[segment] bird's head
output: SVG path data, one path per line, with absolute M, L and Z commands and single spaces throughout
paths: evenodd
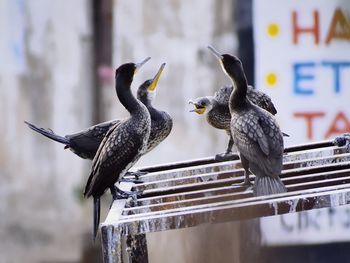
M 145 104 L 150 103 L 151 103 L 154 98 L 156 94 L 156 88 L 159 81 L 161 75 L 166 64 L 164 63 L 163 63 L 156 74 L 153 79 L 146 80 L 139 88 L 137 92 L 137 96 L 140 101 Z
M 127 63 L 123 64 L 117 68 L 115 72 L 115 77 L 117 81 L 120 78 L 129 83 L 131 83 L 135 74 L 147 61 L 151 59 L 152 58 L 148 57 L 139 63 Z
M 195 112 L 200 115 L 205 113 L 207 110 L 207 112 L 211 110 L 213 106 L 212 103 L 212 101 L 207 97 L 200 97 L 189 101 L 189 104 L 192 104 L 194 107 L 195 108 L 189 111 L 191 112 Z
M 221 66 L 224 72 L 230 77 L 234 79 L 241 77 L 243 70 L 242 61 L 241 63 L 240 59 L 233 55 L 227 54 L 222 54 L 220 53 L 211 46 L 208 46 L 208 48 L 217 59 L 218 59 Z

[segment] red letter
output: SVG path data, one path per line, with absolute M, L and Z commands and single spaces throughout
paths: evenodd
M 294 112 L 294 117 L 298 118 L 299 117 L 305 118 L 307 127 L 307 137 L 309 140 L 313 139 L 313 127 L 312 122 L 314 118 L 318 117 L 322 117 L 326 114 L 323 112 L 313 112 L 309 113 L 305 112 L 296 112 L 295 114 Z
M 295 11 L 293 11 L 292 16 L 292 20 L 293 42 L 294 44 L 298 44 L 298 37 L 300 33 L 310 33 L 314 35 L 315 43 L 316 44 L 320 43 L 319 42 L 319 15 L 318 11 L 315 10 L 313 13 L 313 18 L 314 22 L 312 27 L 306 28 L 307 27 L 302 28 L 297 25 L 297 12 Z
M 325 138 L 329 138 L 331 136 L 329 135 L 336 134 L 349 133 L 350 131 L 350 123 L 343 112 L 339 112 L 334 119 L 330 126 L 330 127 L 325 136 Z
M 350 24 L 342 12 L 340 8 L 337 8 L 334 13 L 331 24 L 329 30 L 326 40 L 326 44 L 328 45 L 334 37 L 335 38 L 349 40 L 350 40 Z

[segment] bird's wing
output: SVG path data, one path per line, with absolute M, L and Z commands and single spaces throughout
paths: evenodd
M 248 99 L 256 105 L 271 113 L 273 115 L 274 115 L 278 112 L 277 111 L 270 97 L 266 94 L 260 91 L 255 89 L 251 86 L 249 84 L 247 91 L 247 95 Z
M 117 122 L 108 130 L 99 146 L 94 158 L 93 157 L 91 172 L 89 177 L 84 191 L 84 195 L 88 194 L 87 193 L 88 188 L 90 187 L 93 176 L 95 174 L 102 159 L 101 155 L 104 150 L 103 149 L 108 146 L 107 145 L 108 140 L 113 131 L 119 126 L 120 126 L 122 122 L 120 121 L 118 122 Z
M 140 134 L 136 134 L 134 129 L 128 129 L 128 122 L 123 122 L 116 124 L 110 132 L 106 136 L 101 144 L 97 153 L 93 160 L 92 169 L 85 190 L 84 195 L 88 197 L 94 193 L 97 194 L 102 194 L 105 190 L 116 182 L 120 176 L 122 172 L 126 172 L 136 160 L 144 143 L 143 138 Z
M 214 95 L 214 99 L 221 105 L 225 105 L 228 106 L 230 96 L 232 92 L 233 88 L 233 86 L 231 85 L 224 85 L 226 86 L 222 86 Z
M 65 136 L 67 137 L 71 143 L 70 147 L 73 151 L 78 153 L 85 154 L 92 159 L 96 152 L 103 139 L 107 133 L 110 129 L 114 125 L 120 122 L 122 120 L 114 120 L 95 125 L 87 129 L 77 133 Z
M 266 174 L 272 176 L 279 175 L 281 169 L 280 160 L 283 150 L 283 138 L 278 126 L 272 115 L 271 115 L 261 109 L 257 111 L 251 111 L 246 115 L 237 118 L 236 125 L 231 126 L 234 128 L 233 133 L 234 141 L 239 151 L 251 162 L 255 163 Z

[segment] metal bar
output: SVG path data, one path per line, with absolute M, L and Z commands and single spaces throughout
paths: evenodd
M 105 263 L 122 262 L 122 235 L 121 228 L 117 225 L 115 225 L 115 222 L 118 222 L 122 213 L 123 209 L 125 206 L 126 200 L 124 199 L 114 201 L 105 221 L 102 225 L 101 230 L 102 241 L 103 259 Z
M 139 169 L 140 171 L 149 172 L 155 172 L 175 169 L 182 168 L 192 167 L 193 166 L 209 164 L 213 163 L 217 163 L 219 162 L 215 160 L 213 156 L 209 156 L 211 157 L 207 157 L 199 159 L 183 161 L 179 162 L 156 165 L 145 167 L 143 167 Z M 294 146 L 286 147 L 284 151 L 285 153 L 301 151 L 310 150 L 310 149 L 319 148 L 334 147 L 333 141 L 322 141 L 320 142 L 316 142 L 298 145 Z M 238 155 L 236 155 L 233 159 L 233 160 L 237 160 L 239 159 Z
M 138 235 L 129 235 L 128 234 L 126 244 L 127 242 L 127 252 L 129 255 L 129 263 L 148 263 L 148 254 L 146 238 L 146 234 L 140 234 Z
M 327 207 L 331 207 L 348 204 L 350 203 L 350 183 L 345 186 L 339 187 L 339 190 L 332 190 L 323 192 L 304 194 L 300 196 L 291 194 L 291 196 L 278 198 L 277 195 L 271 196 L 262 200 L 258 201 L 252 206 L 249 202 L 236 204 L 217 204 L 207 207 L 182 211 L 181 213 L 161 213 L 157 215 L 147 216 L 136 218 L 127 218 L 120 220 L 126 234 L 141 233 L 160 231 L 196 226 L 205 223 L 216 223 L 261 217 L 302 211 Z

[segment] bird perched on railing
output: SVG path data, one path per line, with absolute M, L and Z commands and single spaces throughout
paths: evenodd
M 133 193 L 127 193 L 115 187 L 115 183 L 124 176 L 127 171 L 133 166 L 147 149 L 147 144 L 151 130 L 151 119 L 150 114 L 146 106 L 134 97 L 131 91 L 131 85 L 134 75 L 139 68 L 151 58 L 147 58 L 142 62 L 137 64 L 133 63 L 127 63 L 120 66 L 115 72 L 116 91 L 118 98 L 121 103 L 131 115 L 127 118 L 122 120 L 109 129 L 100 145 L 96 154 L 92 162 L 92 168 L 85 188 L 84 195 L 87 198 L 92 196 L 94 200 L 94 228 L 93 235 L 96 237 L 100 219 L 100 198 L 108 188 L 110 189 L 114 200 L 118 197 L 117 192 L 127 195 Z
M 56 134 L 51 130 L 37 127 L 29 122 L 24 121 L 31 129 L 59 143 L 65 144 L 65 149 L 69 149 L 80 157 L 86 159 L 93 159 L 102 140 L 110 128 L 121 121 L 120 118 L 95 125 L 87 129 L 77 133 L 63 136 Z M 153 107 L 152 102 L 154 100 L 156 92 L 156 88 L 161 75 L 165 66 L 165 63 L 163 63 L 154 78 L 147 80 L 138 88 L 137 97 L 147 108 L 151 116 L 151 131 L 147 146 L 146 154 L 157 146 L 170 134 L 173 124 L 171 116 L 167 113 L 159 110 Z
M 249 169 L 256 176 L 253 191 L 256 196 L 281 193 L 287 190 L 279 177 L 282 170 L 282 158 L 284 146 L 283 141 L 283 135 L 276 120 L 272 114 L 256 105 L 251 102 L 247 97 L 248 84 L 245 75 L 241 61 L 237 57 L 227 54 L 221 54 L 211 47 L 208 48 L 218 59 L 224 72 L 228 75 L 235 87 L 230 96 L 229 105 L 231 116 L 231 131 L 234 142 L 240 154 L 242 165 L 245 171 L 245 178 L 244 185 L 250 185 L 249 174 Z
M 230 122 L 231 124 L 231 116 L 229 108 L 229 99 L 233 89 L 233 85 L 221 87 L 213 96 L 200 97 L 189 101 L 189 103 L 194 105 L 194 109 L 190 112 L 195 112 L 199 114 L 206 114 L 206 118 L 208 123 L 215 128 L 225 130 L 229 137 L 229 142 L 226 151 L 222 154 L 216 154 L 215 159 L 219 161 L 228 160 L 232 159 L 233 153 L 232 154 L 233 139 L 231 133 Z M 277 111 L 270 97 L 266 94 L 253 88 L 252 86 L 248 85 L 247 92 L 247 97 L 250 101 L 274 115 L 278 112 Z

